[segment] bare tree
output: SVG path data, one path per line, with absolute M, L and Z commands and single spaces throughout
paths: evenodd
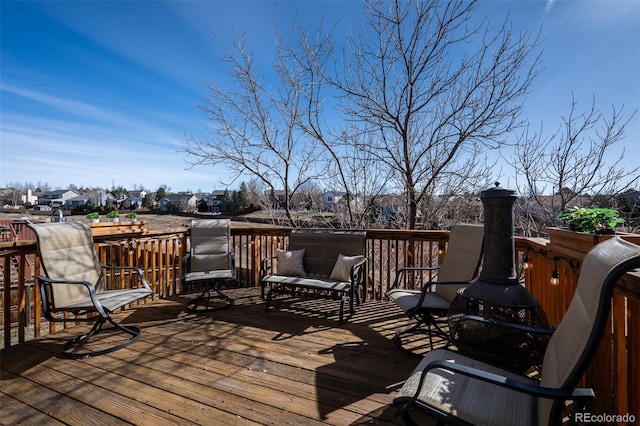
M 323 173 L 317 177 L 320 184 L 330 190 L 344 195 L 344 199 L 339 210 L 324 223 L 325 226 L 357 227 L 365 225 L 363 221 L 370 209 L 364 200 L 375 198 L 388 178 L 388 171 L 383 170 L 373 156 L 357 148 L 368 135 L 361 134 L 342 124 L 329 123 L 334 112 L 335 101 L 342 95 L 327 77 L 327 66 L 334 61 L 334 31 L 324 32 L 322 21 L 318 30 L 311 34 L 298 23 L 294 23 L 292 30 L 294 37 L 294 43 L 288 43 L 281 33 L 279 38 L 280 58 L 290 63 L 289 67 L 301 70 L 300 78 L 296 81 L 302 89 L 300 93 L 305 105 L 305 113 L 298 116 L 297 126 L 307 136 L 317 142 L 322 159 Z
M 419 208 L 435 194 L 460 187 L 462 193 L 472 192 L 492 173 L 483 160 L 483 151 L 503 145 L 505 135 L 520 125 L 521 99 L 536 74 L 538 58 L 528 59 L 538 44 L 525 33 L 514 38 L 506 23 L 493 32 L 485 22 L 475 27 L 470 24 L 476 2 L 456 1 L 397 2 L 364 3 L 369 23 L 345 42 L 341 58 L 335 48 L 334 34 L 320 28 L 312 37 L 299 26 L 293 26 L 294 42 L 289 44 L 279 32 L 273 68 L 277 76 L 270 86 L 257 68 L 242 36 L 225 49 L 233 83 L 228 87 L 208 86 L 208 99 L 199 108 L 205 113 L 207 136 L 189 135 L 184 149 L 192 165 L 203 164 L 223 165 L 234 174 L 233 179 L 246 174 L 264 184 L 266 193 L 285 192 L 280 206 L 291 224 L 295 224 L 290 203 L 297 191 L 312 180 L 348 195 L 345 223 L 359 225 L 370 217 L 372 203 L 384 190 L 402 194 L 406 200 L 405 227 L 415 228 Z M 334 104 L 339 107 L 343 120 L 336 124 L 332 118 Z
M 331 81 L 343 94 L 342 111 L 351 126 L 374 136 L 356 147 L 375 156 L 390 172 L 399 190 L 406 196 L 408 212 L 406 227 L 415 228 L 418 208 L 429 195 L 435 194 L 452 178 L 473 187 L 472 177 L 479 176 L 484 179 L 489 172 L 478 160 L 482 152 L 503 145 L 505 135 L 520 125 L 521 101 L 537 72 L 538 57 L 528 60 L 538 43 L 526 34 L 514 36 L 506 23 L 493 32 L 487 23 L 472 27 L 471 18 L 476 2 L 456 1 L 436 1 L 396 2 L 377 1 L 367 3 L 368 26 L 359 34 L 347 40 L 342 70 Z
M 225 59 L 230 65 L 233 84 L 228 87 L 211 85 L 207 88 L 209 96 L 204 104 L 199 106 L 208 120 L 204 125 L 207 131 L 207 137 L 189 136 L 184 151 L 190 156 L 192 164 L 208 164 L 227 167 L 235 179 L 241 176 L 250 176 L 260 181 L 266 188 L 266 193 L 272 195 L 284 190 L 284 197 L 278 198 L 279 208 L 283 210 L 291 225 L 295 225 L 295 219 L 292 213 L 291 200 L 300 187 L 317 176 L 317 162 L 320 158 L 315 140 L 308 137 L 296 127 L 301 115 L 307 113 L 303 95 L 305 88 L 302 84 L 302 70 L 288 61 L 280 46 L 274 63 L 275 77 L 271 86 L 256 68 L 252 53 L 246 47 L 244 35 L 234 40 L 232 47 L 223 46 L 226 51 Z
M 4 198 L 0 199 L 0 203 L 9 205 L 14 206 L 19 205 L 21 201 L 21 195 L 26 193 L 27 186 L 17 181 L 15 182 L 7 182 L 3 191 Z
M 633 112 L 626 120 L 623 115 L 623 108 L 617 109 L 613 107 L 610 115 L 606 115 L 596 108 L 595 96 L 590 105 L 583 111 L 578 110 L 578 103 L 573 96 L 568 116 L 561 116 L 562 124 L 550 136 L 543 136 L 543 129 L 536 133 L 530 133 L 528 126 L 518 138 L 515 153 L 510 162 L 516 169 L 516 181 L 520 192 L 525 195 L 520 207 L 527 222 L 523 227 L 532 228 L 539 232 L 542 226 L 558 224 L 557 214 L 572 205 L 586 205 L 595 199 L 613 198 L 639 179 L 638 174 L 640 166 L 628 171 L 620 165 L 624 155 L 624 151 L 611 162 L 607 162 L 607 155 L 615 144 L 624 139 L 626 126 L 637 112 Z
M 357 228 L 367 228 L 378 221 L 378 215 L 375 207 L 376 201 L 386 193 L 388 189 L 387 184 L 390 178 L 389 169 L 383 168 L 369 150 L 353 149 L 362 143 L 351 144 L 352 148 L 346 151 L 341 163 L 342 169 L 338 175 L 346 190 L 346 202 L 349 214 L 348 221 L 345 220 L 345 225 Z M 362 141 L 364 134 L 358 141 Z
M 289 79 L 287 84 L 296 85 L 303 107 L 302 114 L 297 115 L 296 127 L 309 138 L 317 143 L 321 172 L 316 177 L 318 184 L 343 196 L 339 207 L 331 216 L 316 215 L 318 222 L 325 226 L 356 227 L 363 227 L 373 222 L 372 205 L 386 188 L 392 173 L 368 150 L 362 150 L 361 146 L 371 144 L 371 139 L 374 135 L 362 132 L 350 122 L 335 122 L 335 104 L 344 94 L 329 76 L 328 67 L 337 60 L 334 54 L 334 31 L 324 32 L 322 21 L 317 31 L 311 34 L 298 23 L 293 23 L 292 30 L 294 42 L 290 44 L 279 31 L 278 45 L 279 51 L 278 59 L 279 67 L 287 63 L 286 70 L 298 69 L 300 73 Z

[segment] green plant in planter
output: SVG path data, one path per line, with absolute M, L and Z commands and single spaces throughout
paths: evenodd
M 106 217 L 110 219 L 119 218 L 119 214 L 116 210 L 112 210 L 106 214 Z
M 86 215 L 86 218 L 92 220 L 98 219 L 100 218 L 100 214 L 97 212 L 91 212 Z
M 584 208 L 575 206 L 568 209 L 558 215 L 558 218 L 563 220 L 568 224 L 571 229 L 581 232 L 594 233 L 612 233 L 616 226 L 624 222 L 624 219 L 618 217 L 618 213 L 615 209 L 599 208 Z
M 128 219 L 134 220 L 137 219 L 138 215 L 135 211 L 132 211 L 125 215 L 127 216 L 124 216 Z

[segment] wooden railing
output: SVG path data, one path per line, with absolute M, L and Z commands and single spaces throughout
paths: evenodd
M 153 288 L 155 297 L 167 297 L 180 292 L 181 262 L 188 248 L 188 228 L 181 228 L 159 232 L 147 232 L 142 225 L 129 226 L 129 233 L 125 233 L 127 226 L 101 224 L 92 226 L 97 254 L 102 263 L 112 265 L 130 265 L 142 268 L 149 283 Z M 40 266 L 36 254 L 36 244 L 34 240 L 0 243 L 0 253 L 3 267 L 2 307 L 3 343 L 5 347 L 22 342 L 28 338 L 40 337 L 44 332 L 39 291 L 35 288 L 34 277 L 40 273 Z M 381 299 L 393 283 L 397 268 L 406 265 L 436 266 L 444 253 L 449 232 L 443 231 L 369 230 L 367 234 L 368 278 L 368 298 Z M 276 248 L 286 248 L 291 230 L 282 228 L 233 228 L 232 233 L 232 243 L 235 251 L 238 280 L 231 285 L 238 287 L 250 287 L 259 285 L 260 260 L 275 256 Z M 422 281 L 435 278 L 431 271 L 401 284 L 406 287 L 414 288 Z M 109 277 L 111 282 L 120 280 L 123 286 L 125 277 Z M 56 324 L 47 325 L 49 333 L 55 331 Z
M 640 273 L 629 273 L 617 283 L 613 298 L 610 322 L 595 358 L 581 384 L 594 388 L 598 397 L 593 413 L 640 414 Z M 167 297 L 180 292 L 181 261 L 188 247 L 188 228 L 182 228 L 160 232 L 138 232 L 131 235 L 121 234 L 109 235 L 105 228 L 95 232 L 96 249 L 100 259 L 107 264 L 134 265 L 142 268 L 157 297 Z M 588 246 L 579 249 L 553 240 L 528 238 L 515 238 L 519 273 L 525 286 L 540 302 L 551 324 L 558 324 L 566 312 L 576 286 L 581 261 Z M 34 289 L 33 276 L 39 273 L 35 241 L 0 242 L 0 264 L 2 268 L 2 308 L 3 343 L 5 347 L 54 331 L 55 325 L 43 323 L 38 291 Z M 368 297 L 380 300 L 393 283 L 397 268 L 407 265 L 433 266 L 438 264 L 445 252 L 449 233 L 443 231 L 367 230 L 367 255 L 369 260 L 367 275 Z M 275 248 L 286 248 L 290 229 L 275 228 L 232 228 L 232 236 L 238 274 L 237 287 L 250 287 L 258 285 L 260 260 L 275 255 Z M 402 281 L 402 286 L 413 288 L 434 276 L 426 274 L 412 281 Z M 551 285 L 550 279 L 555 268 L 558 272 L 560 285 Z M 528 268 L 524 269 L 522 261 L 526 253 Z M 115 281 L 123 277 L 111 277 Z
M 30 239 L 34 239 L 34 234 L 32 230 L 27 227 L 27 222 L 22 220 L 12 220 L 2 219 L 0 222 L 0 242 L 7 241 L 13 241 Z

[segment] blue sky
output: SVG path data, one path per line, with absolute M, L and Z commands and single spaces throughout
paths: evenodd
M 247 32 L 248 44 L 257 52 L 262 64 L 267 67 L 274 47 L 274 23 L 286 29 L 296 16 L 313 27 L 324 17 L 326 23 L 338 22 L 341 27 L 361 25 L 363 19 L 360 1 L 69 1 L 41 2 L 0 0 L 1 27 L 0 100 L 0 187 L 17 182 L 47 182 L 54 188 L 65 188 L 70 184 L 93 187 L 140 186 L 154 190 L 164 183 L 173 191 L 222 189 L 228 176 L 222 167 L 201 166 L 189 169 L 184 153 L 179 152 L 187 132 L 198 132 L 203 118 L 195 104 L 204 102 L 204 83 L 223 84 L 228 75 L 213 31 L 229 43 L 235 33 Z M 525 103 L 525 115 L 536 128 L 543 121 L 545 129 L 555 129 L 560 123 L 560 116 L 568 114 L 573 92 L 579 107 L 588 108 L 593 96 L 604 113 L 623 105 L 627 116 L 640 107 L 640 1 L 526 1 L 482 1 L 477 12 L 498 26 L 509 13 L 515 31 L 537 32 L 542 24 L 542 69 Z M 628 170 L 640 164 L 640 111 L 628 126 L 626 139 L 612 154 L 626 148 L 624 165 Z

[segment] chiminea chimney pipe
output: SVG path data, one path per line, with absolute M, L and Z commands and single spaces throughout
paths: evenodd
M 480 276 L 480 280 L 491 283 L 505 285 L 513 285 L 518 284 L 514 264 L 514 253 L 515 247 L 513 234 L 514 229 L 513 206 L 517 198 L 514 190 L 499 187 L 499 182 L 495 182 L 495 187 L 481 192 L 480 196 L 484 210 L 484 240 L 483 244 L 484 254 L 484 261 Z
M 514 258 L 515 254 L 513 208 L 516 198 L 514 190 L 501 188 L 497 182 L 496 187 L 483 191 L 480 197 L 483 203 L 485 220 L 483 245 L 484 253 L 482 269 L 479 277 L 458 293 L 449 310 L 450 339 L 461 352 L 511 368 L 525 370 L 540 363 L 549 337 L 533 335 L 526 332 L 506 332 L 507 328 L 495 325 L 490 322 L 465 319 L 468 315 L 515 323 L 531 327 L 549 328 L 546 316 L 535 297 L 519 283 L 515 270 Z
M 496 181 L 496 186 L 481 192 L 480 197 L 483 203 L 485 220 L 484 221 L 483 262 L 480 276 L 460 293 L 466 297 L 501 306 L 525 307 L 539 305 L 536 299 L 523 287 L 519 284 L 515 270 L 514 259 L 515 246 L 513 233 L 514 229 L 513 206 L 517 197 L 514 190 L 501 188 Z

